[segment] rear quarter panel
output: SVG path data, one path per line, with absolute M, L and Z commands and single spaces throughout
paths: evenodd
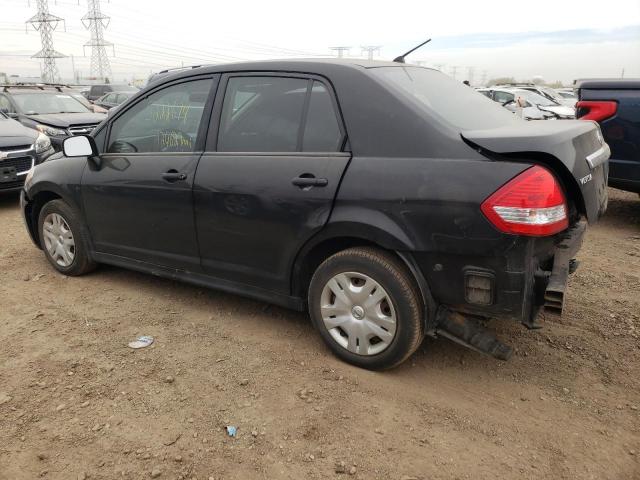
M 375 231 L 384 232 L 371 239 L 387 249 L 411 252 L 428 283 L 433 296 L 438 302 L 450 305 L 461 305 L 465 303 L 463 286 L 465 268 L 472 267 L 495 270 L 497 277 L 495 282 L 504 289 L 495 305 L 482 311 L 505 315 L 504 309 L 520 308 L 524 289 L 522 272 L 526 270 L 524 250 L 529 239 L 502 234 L 491 225 L 481 212 L 480 205 L 488 196 L 509 180 L 528 168 L 529 164 L 505 162 L 493 162 L 478 156 L 469 148 L 470 159 L 353 157 L 346 172 L 334 206 L 328 229 L 340 224 L 348 224 L 355 229 L 359 223 L 375 235 Z M 512 312 L 512 316 L 519 317 L 520 312 Z

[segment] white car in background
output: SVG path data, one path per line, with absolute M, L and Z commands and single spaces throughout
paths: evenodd
M 561 88 L 559 89 L 555 89 L 556 93 L 561 97 L 563 98 L 565 102 L 571 102 L 571 105 L 574 106 L 578 100 L 577 96 L 574 91 L 573 88 Z
M 516 88 L 530 91 L 547 98 L 559 104 L 568 106 L 573 108 L 576 102 L 569 99 L 566 99 L 553 89 L 548 87 L 531 83 L 516 83 L 514 84 L 506 84 L 496 85 L 495 88 L 501 87 L 506 88 Z
M 572 119 L 576 119 L 575 108 L 562 104 L 527 89 L 503 87 L 491 87 L 477 89 L 478 92 L 499 103 L 514 113 L 518 113 L 521 108 L 523 118 L 527 120 L 543 120 Z

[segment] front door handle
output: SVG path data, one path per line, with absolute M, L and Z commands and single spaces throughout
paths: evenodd
M 170 183 L 173 183 L 179 181 L 183 181 L 187 179 L 187 175 L 178 171 L 174 169 L 171 169 L 166 172 L 162 173 L 161 177 L 166 181 Z
M 328 180 L 325 178 L 317 178 L 312 174 L 306 173 L 297 177 L 292 180 L 292 184 L 302 189 L 307 189 L 313 187 L 324 187 L 328 185 Z

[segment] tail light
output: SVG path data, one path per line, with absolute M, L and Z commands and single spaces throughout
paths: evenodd
M 562 188 L 554 176 L 546 169 L 540 166 L 533 166 L 512 179 L 487 198 L 481 205 L 481 210 L 489 221 L 499 230 L 505 233 L 522 235 L 537 236 L 552 235 L 568 228 L 567 204 Z
M 613 101 L 577 101 L 576 107 L 578 110 L 578 118 L 584 120 L 592 120 L 600 122 L 613 116 L 617 110 L 617 102 Z

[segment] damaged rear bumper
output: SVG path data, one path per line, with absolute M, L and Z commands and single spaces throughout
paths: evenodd
M 575 224 L 563 234 L 562 240 L 557 246 L 553 261 L 553 266 L 548 278 L 548 282 L 544 294 L 544 309 L 549 312 L 561 314 L 563 310 L 565 293 L 568 275 L 575 270 L 576 264 L 574 258 L 581 247 L 586 229 L 587 222 L 583 219 Z

